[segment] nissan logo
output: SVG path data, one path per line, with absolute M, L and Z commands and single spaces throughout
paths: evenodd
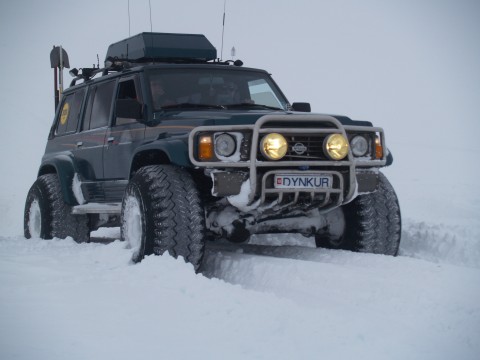
M 300 143 L 296 143 L 296 144 L 292 146 L 292 149 L 296 154 L 301 155 L 307 150 L 307 148 L 304 144 Z

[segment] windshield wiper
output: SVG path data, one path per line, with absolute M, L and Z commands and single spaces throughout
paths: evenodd
M 226 109 L 226 107 L 221 105 L 210 104 L 206 104 L 186 103 L 178 103 L 180 104 L 175 104 L 165 105 L 160 108 L 161 110 L 174 109 L 178 109 L 191 108 L 191 109 L 195 108 L 199 108 L 220 109 Z
M 230 104 L 228 104 L 224 105 L 228 108 L 258 108 L 274 110 L 285 110 L 277 107 L 269 106 L 261 104 L 256 104 L 245 102 L 244 103 Z

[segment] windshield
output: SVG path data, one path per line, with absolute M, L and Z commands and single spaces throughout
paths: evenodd
M 176 108 L 185 108 L 189 109 L 200 108 L 217 108 L 221 109 L 238 108 L 258 108 L 287 110 L 287 101 L 267 74 L 262 72 L 215 69 L 160 69 L 149 71 L 148 75 L 149 85 L 154 111 Z

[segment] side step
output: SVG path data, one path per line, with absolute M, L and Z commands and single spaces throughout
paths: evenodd
M 74 206 L 72 209 L 72 214 L 121 214 L 121 203 L 89 203 L 82 205 Z

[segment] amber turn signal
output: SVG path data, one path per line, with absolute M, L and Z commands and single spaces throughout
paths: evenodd
M 379 136 L 376 136 L 375 141 L 375 155 L 376 159 L 382 159 L 383 157 L 383 147 Z
M 200 160 L 209 160 L 213 158 L 213 145 L 212 136 L 210 135 L 201 135 L 199 139 L 198 152 L 198 156 Z

